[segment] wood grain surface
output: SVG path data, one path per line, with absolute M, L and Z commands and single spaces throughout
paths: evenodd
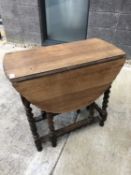
M 63 44 L 53 46 L 36 48 L 24 51 L 20 51 L 13 53 L 9 53 L 5 56 L 4 63 L 4 69 L 7 76 L 10 80 L 15 81 L 24 80 L 29 79 L 33 77 L 37 77 L 63 71 L 68 70 L 75 68 L 92 64 L 105 61 L 116 58 L 123 57 L 125 54 L 122 50 L 107 42 L 100 39 L 95 38 L 93 39 L 85 40 L 81 41 Z
M 120 70 L 124 62 L 124 59 L 119 59 L 121 60 L 117 60 L 101 64 L 95 65 L 89 67 L 81 68 L 74 70 L 67 71 L 62 73 L 59 73 L 52 75 L 45 76 L 38 78 L 30 80 L 19 82 L 14 83 L 14 86 L 17 90 L 19 92 L 35 105 L 44 110 L 48 112 L 62 113 L 63 112 L 72 111 L 80 108 L 90 104 L 96 100 L 109 86 L 112 82 Z
M 80 108 L 88 105 L 95 101 L 110 85 L 113 81 L 119 72 L 125 61 L 125 53 L 120 49 L 111 44 L 99 39 L 91 39 L 87 40 L 54 46 L 44 47 L 8 54 L 5 56 L 4 63 L 4 69 L 7 76 L 10 80 L 17 91 L 29 101 L 43 110 L 48 112 L 59 113 L 76 110 Z

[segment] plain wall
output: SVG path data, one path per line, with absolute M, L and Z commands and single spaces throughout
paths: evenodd
M 36 44 L 41 45 L 41 35 L 40 24 L 39 15 L 38 0 L 0 0 L 1 13 L 5 30 L 7 38 L 7 40 L 11 42 L 32 44 Z
M 131 0 L 91 0 L 90 3 L 89 21 L 88 26 L 88 33 L 87 38 L 94 37 L 100 37 L 115 44 L 123 49 L 127 52 L 129 58 L 131 58 Z

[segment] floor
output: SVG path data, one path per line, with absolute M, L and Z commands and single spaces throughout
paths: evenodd
M 99 127 L 98 124 L 87 127 L 60 138 L 58 141 L 58 145 L 56 148 L 52 148 L 50 143 L 48 142 L 43 145 L 43 152 L 37 152 L 34 146 L 32 137 L 28 125 L 22 104 L 21 103 L 18 93 L 14 90 L 4 74 L 2 64 L 3 58 L 5 53 L 11 51 L 25 49 L 16 47 L 10 44 L 5 44 L 0 46 L 0 175 L 89 175 L 111 175 L 109 174 L 118 175 L 131 175 L 131 103 L 131 64 L 126 64 L 113 84 L 110 102 L 108 110 L 109 114 L 108 119 L 104 127 Z M 59 116 L 56 119 L 57 127 L 65 125 L 74 120 L 75 112 L 70 112 L 72 113 L 63 114 L 63 117 Z M 41 133 L 47 131 L 46 123 L 41 122 L 38 127 Z M 86 117 L 87 112 L 83 109 L 80 118 Z M 39 112 L 38 108 L 33 107 L 36 116 Z M 102 102 L 100 97 L 98 103 Z

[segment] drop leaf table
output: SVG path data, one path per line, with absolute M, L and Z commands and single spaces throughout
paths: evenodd
M 38 151 L 42 151 L 42 142 L 47 139 L 51 139 L 52 146 L 56 146 L 57 137 L 70 132 L 81 127 L 98 121 L 102 127 L 107 117 L 107 108 L 111 84 L 116 77 L 125 62 L 125 54 L 122 50 L 111 44 L 103 40 L 96 38 L 91 39 L 69 43 L 68 43 L 45 47 L 38 47 L 28 50 L 9 53 L 5 55 L 4 62 L 4 70 L 6 75 L 11 82 L 14 88 L 20 93 L 21 99 L 25 108 L 27 117 L 34 139 L 35 144 Z M 83 106 L 89 110 L 89 118 L 79 121 L 62 128 L 56 130 L 54 124 L 54 116 L 57 114 L 72 111 L 77 111 L 78 114 Z M 47 118 L 50 133 L 41 137 L 40 136 L 37 130 L 36 123 Z M 42 111 L 40 117 L 34 117 L 30 104 L 36 105 Z M 102 105 L 101 107 L 95 103 L 96 99 L 103 94 L 104 94 Z M 94 116 L 94 110 L 98 112 L 99 116 Z

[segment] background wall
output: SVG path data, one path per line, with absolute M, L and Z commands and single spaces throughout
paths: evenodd
M 131 59 L 131 0 L 90 0 L 89 24 L 88 29 L 88 33 L 87 38 L 94 37 L 100 37 L 108 41 L 110 41 L 116 44 L 125 50 L 128 54 Z M 41 45 L 41 34 L 40 27 L 38 0 L 0 0 L 1 11 L 7 37 L 8 41 L 26 43 L 36 44 Z
M 41 37 L 40 26 L 38 8 L 38 0 L 0 0 L 1 13 L 5 29 L 6 34 L 8 41 L 20 43 L 24 43 L 39 44 L 37 45 L 41 44 Z
M 91 0 L 90 5 L 89 19 L 88 34 L 88 38 L 93 37 L 100 37 L 117 45 L 125 50 L 130 58 L 131 58 L 131 0 Z

